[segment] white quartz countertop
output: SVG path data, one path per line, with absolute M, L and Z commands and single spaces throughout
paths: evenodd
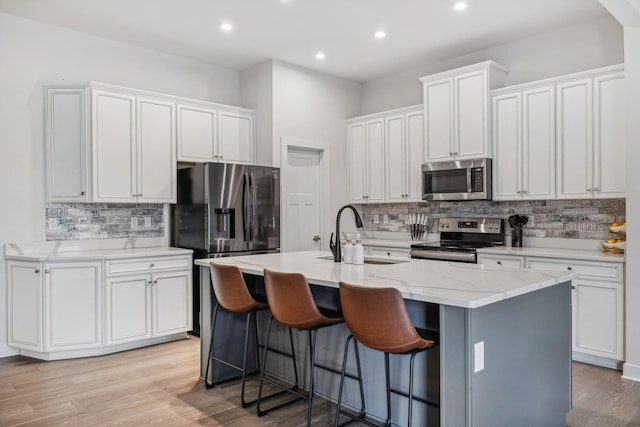
M 188 255 L 193 253 L 191 249 L 186 249 L 170 247 L 154 247 L 132 248 L 104 249 L 97 249 L 80 251 L 38 252 L 27 252 L 20 250 L 19 246 L 13 247 L 7 244 L 5 257 L 9 260 L 28 261 L 65 261 L 98 260 L 155 256 Z
M 606 253 L 596 250 L 563 249 L 559 248 L 529 247 L 521 247 L 499 246 L 500 247 L 482 248 L 476 250 L 480 254 L 507 255 L 530 256 L 537 256 L 541 257 L 571 259 L 589 261 L 604 261 L 622 263 L 626 262 L 624 254 L 616 254 Z
M 340 281 L 367 286 L 397 288 L 405 298 L 414 300 L 467 308 L 475 308 L 487 305 L 571 280 L 577 274 L 560 271 L 545 271 L 526 269 L 506 269 L 495 266 L 413 259 L 395 258 L 397 264 L 378 265 L 374 264 L 356 265 L 336 263 L 331 259 L 321 259 L 330 256 L 329 252 L 312 251 L 282 253 L 222 258 L 214 259 L 218 263 L 237 265 L 245 273 L 262 275 L 264 268 L 280 271 L 303 273 L 312 284 L 337 288 Z M 197 265 L 208 267 L 210 259 L 195 260 Z

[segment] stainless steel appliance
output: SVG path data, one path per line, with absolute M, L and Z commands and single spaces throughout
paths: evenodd
M 443 218 L 439 220 L 440 241 L 431 243 L 420 243 L 412 244 L 410 253 L 412 258 L 439 260 L 472 263 L 476 263 L 477 259 L 476 249 L 486 247 L 504 245 L 505 233 L 504 219 L 498 218 Z
M 194 259 L 244 255 L 275 252 L 280 251 L 280 173 L 279 168 L 221 163 L 208 163 L 178 170 L 177 204 L 172 207 L 172 246 L 194 249 Z M 199 268 L 194 268 L 194 324 L 194 334 L 199 335 L 199 302 L 200 298 L 199 285 Z
M 490 200 L 492 196 L 492 160 L 487 158 L 466 160 L 426 163 L 422 165 L 422 200 Z

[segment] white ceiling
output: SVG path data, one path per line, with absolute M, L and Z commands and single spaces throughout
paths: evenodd
M 364 82 L 431 61 L 436 62 L 527 37 L 565 26 L 606 16 L 607 12 L 597 0 L 468 0 L 468 9 L 461 13 L 453 10 L 453 0 L 0 0 L 0 11 L 217 65 L 242 70 L 270 59 L 275 59 L 356 81 Z M 234 31 L 225 35 L 218 27 L 224 19 L 234 24 Z M 382 28 L 389 34 L 385 40 L 375 40 L 372 33 Z M 326 53 L 326 59 L 320 62 L 313 57 L 318 50 Z

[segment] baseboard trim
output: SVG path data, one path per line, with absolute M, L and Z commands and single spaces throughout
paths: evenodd
M 627 362 L 628 363 L 624 363 L 623 368 L 623 372 L 622 379 L 631 380 L 631 381 L 640 382 L 640 366 L 631 364 Z

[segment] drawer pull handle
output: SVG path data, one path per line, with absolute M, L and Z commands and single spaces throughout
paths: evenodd
M 573 285 L 572 284 L 571 289 L 575 290 L 576 288 L 577 287 Z

